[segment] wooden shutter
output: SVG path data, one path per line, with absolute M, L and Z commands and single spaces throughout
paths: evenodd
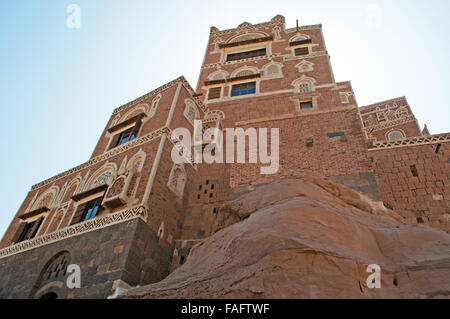
M 110 150 L 116 147 L 119 141 L 119 139 L 121 135 L 119 132 L 118 134 L 114 135 L 114 136 L 108 150 Z
M 136 123 L 136 124 L 133 130 L 133 135 L 134 133 L 136 139 L 138 136 L 138 134 L 142 124 L 142 120 L 140 118 Z
M 41 217 L 41 218 L 35 221 L 33 226 L 30 230 L 29 237 L 30 239 L 34 238 L 37 234 L 42 223 L 44 219 L 44 217 Z
M 301 40 L 295 41 L 290 43 L 290 46 L 292 46 L 306 44 L 312 43 L 312 39 L 303 39 L 305 40 Z
M 221 92 L 221 87 L 217 87 L 215 88 L 211 88 L 209 89 L 208 100 L 216 99 L 220 98 Z
M 12 243 L 18 243 L 23 232 L 24 232 L 25 228 L 27 225 L 27 223 L 23 222 L 21 222 L 14 236 L 13 235 Z
M 75 212 L 71 222 L 70 225 L 72 225 L 77 224 L 81 222 L 81 219 L 85 210 L 87 203 L 79 204 Z
M 309 54 L 309 50 L 308 47 L 302 47 L 300 48 L 296 48 L 295 50 L 295 54 L 296 56 L 307 55 Z

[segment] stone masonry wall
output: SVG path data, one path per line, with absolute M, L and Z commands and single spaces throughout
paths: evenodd
M 426 223 L 431 226 L 438 227 L 448 231 L 449 227 L 450 207 L 450 143 L 441 143 L 437 154 L 436 152 L 438 144 L 412 146 L 369 151 L 369 156 L 373 158 L 373 165 L 383 201 L 412 222 Z

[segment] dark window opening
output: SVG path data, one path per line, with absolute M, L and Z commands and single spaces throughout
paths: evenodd
M 211 186 L 211 190 L 213 190 L 215 186 L 213 183 Z
M 207 190 L 205 188 L 204 194 L 207 194 Z
M 101 206 L 104 196 L 97 198 L 88 202 L 81 204 L 78 206 L 71 223 L 71 225 L 77 224 L 88 220 L 93 219 L 97 216 L 103 211 L 103 207 Z
M 410 166 L 410 168 L 411 172 L 414 177 L 418 177 L 419 176 L 418 171 L 415 165 L 414 165 Z
M 395 286 L 398 286 L 398 282 L 397 278 L 394 278 L 393 283 Z
M 39 299 L 58 299 L 58 295 L 57 294 L 53 292 L 48 292 L 50 293 L 47 293 L 41 296 Z
M 266 54 L 266 50 L 264 47 L 263 49 L 259 49 L 250 51 L 236 53 L 230 54 L 227 55 L 227 61 L 232 61 L 250 58 L 267 55 Z
M 131 128 L 121 133 L 118 141 L 118 145 L 115 146 L 121 145 L 127 142 L 135 139 L 136 137 L 133 128 Z
M 209 180 L 206 180 L 206 185 L 209 185 Z
M 215 87 L 217 88 L 211 88 L 209 89 L 208 100 L 216 99 L 220 98 L 221 94 L 221 88 L 219 87 Z
M 140 127 L 142 123 L 140 120 L 139 120 L 134 127 L 132 127 L 115 135 L 110 145 L 109 149 L 112 149 L 120 145 L 124 144 L 133 140 L 137 138 Z
M 232 87 L 232 96 L 239 96 L 244 95 L 255 94 L 256 92 L 256 82 L 249 82 L 251 83 L 246 83 L 234 85 Z
M 97 216 L 101 209 L 101 205 L 103 198 L 99 198 L 99 199 L 94 200 L 87 203 L 81 219 L 80 221 L 86 221 L 90 219 L 94 219 Z
M 197 199 L 200 199 L 201 197 L 200 193 L 199 195 L 198 193 Z
M 212 192 L 210 195 L 210 198 L 214 197 L 213 196 Z
M 297 48 L 294 50 L 295 54 L 295 56 L 308 55 L 309 53 L 309 48 L 307 47 L 300 47 L 302 48 Z
M 300 109 L 302 110 L 307 109 L 311 109 L 313 108 L 313 104 L 312 101 L 308 101 L 310 102 L 301 102 L 300 105 Z
M 217 208 L 214 208 L 213 211 L 214 214 L 218 213 L 217 212 Z
M 304 39 L 295 41 L 289 43 L 290 46 L 300 45 L 312 43 L 312 39 Z
M 417 217 L 417 222 L 420 224 L 424 223 L 424 221 L 422 217 Z
M 45 217 L 41 217 L 41 218 L 32 222 L 28 223 L 24 225 L 19 237 L 18 238 L 15 242 L 16 243 L 17 243 L 33 239 L 37 234 L 42 223 Z
M 440 144 L 438 144 L 436 148 L 435 153 L 438 154 L 442 145 Z
M 199 190 L 202 190 L 202 185 L 200 185 L 199 188 Z
M 180 256 L 180 264 L 184 264 L 185 262 L 185 256 Z

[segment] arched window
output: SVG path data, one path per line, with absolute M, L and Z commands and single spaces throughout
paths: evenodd
M 296 92 L 301 94 L 308 93 L 314 91 L 314 85 L 315 81 L 313 78 L 307 77 L 303 75 L 302 77 L 298 79 L 293 81 L 291 85 L 294 87 Z
M 390 141 L 394 141 L 403 139 L 405 137 L 404 133 L 398 130 L 394 130 L 394 131 L 389 132 L 387 136 L 387 140 Z
M 186 100 L 185 103 L 185 109 L 184 114 L 188 121 L 192 124 L 194 124 L 194 121 L 199 117 L 197 109 L 194 102 L 190 100 Z
M 291 43 L 296 43 L 296 42 L 309 40 L 310 38 L 309 36 L 304 34 L 299 34 L 301 35 L 297 35 L 293 37 L 288 41 Z
M 151 117 L 155 114 L 162 96 L 161 94 L 158 94 L 152 101 L 150 109 L 148 113 L 148 116 Z
M 94 181 L 93 186 L 94 187 L 98 187 L 109 183 L 112 178 L 113 173 L 111 171 L 107 171 L 101 175 Z
M 224 71 L 220 70 L 218 71 L 216 71 L 209 75 L 209 79 L 214 81 L 215 80 L 222 80 L 226 79 L 227 75 L 228 74 Z
M 255 73 L 250 70 L 244 70 L 240 72 L 239 72 L 234 76 L 237 77 L 242 77 L 252 75 Z
M 183 166 L 181 165 L 174 165 L 170 174 L 169 179 L 168 185 L 170 189 L 174 192 L 180 197 L 182 197 L 186 180 L 185 171 Z
M 299 84 L 298 91 L 300 93 L 307 93 L 311 91 L 311 86 L 309 82 L 303 82 Z
M 268 75 L 275 75 L 280 73 L 279 70 L 279 66 L 274 64 L 275 65 L 271 65 L 267 67 L 267 71 L 266 69 Z
M 268 78 L 281 77 L 282 75 L 282 70 L 281 72 L 282 64 L 280 63 L 271 62 L 263 67 L 264 72 L 264 76 Z
M 252 40 L 262 38 L 267 37 L 267 35 L 262 33 L 250 33 L 246 34 L 243 34 L 236 36 L 228 41 L 228 43 L 235 43 L 248 40 Z
M 58 296 L 59 289 L 65 285 L 65 281 L 67 274 L 67 269 L 70 263 L 71 259 L 70 252 L 64 251 L 57 254 L 48 261 L 43 268 L 37 281 L 34 286 L 30 296 L 31 298 L 46 299 L 56 299 Z M 51 287 L 52 291 L 48 291 L 48 287 Z
M 38 204 L 38 207 L 48 207 L 50 204 L 52 198 L 52 194 L 48 194 L 43 198 L 42 198 Z
M 237 78 L 241 77 L 254 75 L 259 73 L 259 69 L 255 67 L 244 66 L 234 70 L 231 74 L 230 78 Z
M 304 60 L 303 61 L 297 64 L 296 67 L 300 73 L 313 71 L 314 69 L 314 64 L 311 62 Z

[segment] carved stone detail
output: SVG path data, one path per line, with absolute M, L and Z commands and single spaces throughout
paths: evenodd
M 81 235 L 107 227 L 128 221 L 139 218 L 146 222 L 148 214 L 147 209 L 145 206 L 140 205 L 108 215 L 104 217 L 89 220 L 82 223 L 63 228 L 55 232 L 39 236 L 31 240 L 22 242 L 5 248 L 0 250 L 0 259 L 49 244 L 69 238 Z

